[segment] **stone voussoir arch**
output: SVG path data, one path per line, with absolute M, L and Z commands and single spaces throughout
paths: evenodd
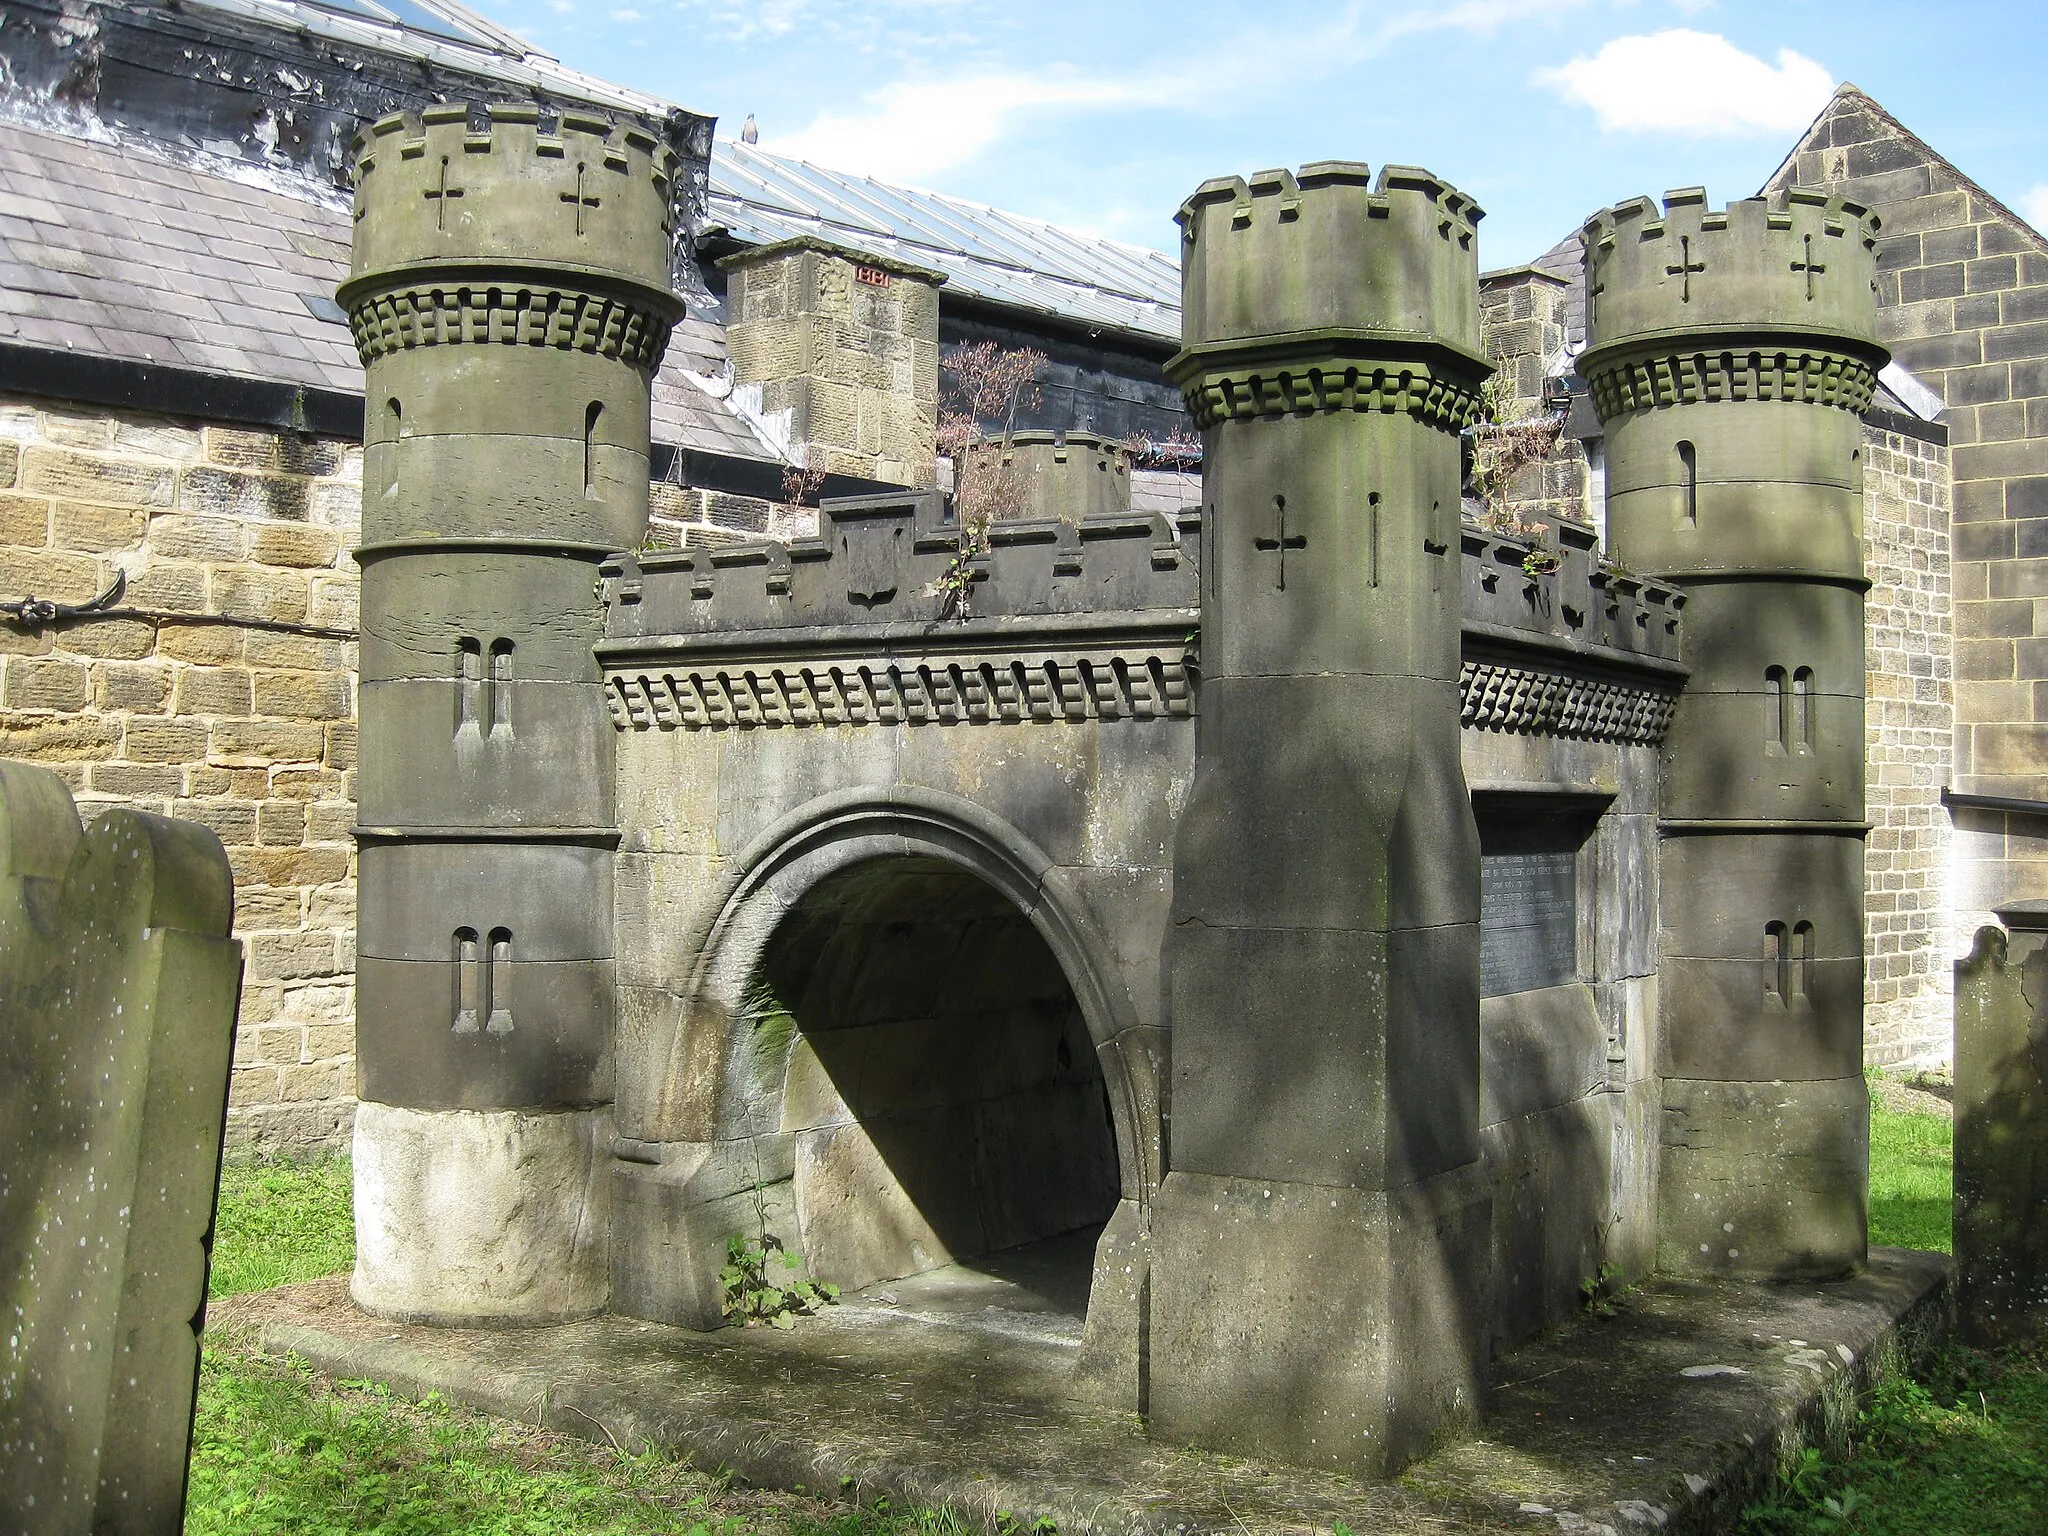
M 926 857 L 983 879 L 1021 912 L 1043 938 L 1072 991 L 1104 1070 L 1125 1194 L 1141 1200 L 1161 1175 L 1163 1147 L 1156 1092 L 1136 1081 L 1119 1039 L 1140 1020 L 1112 949 L 1079 898 L 1058 888 L 1059 865 L 1013 824 L 958 796 L 910 786 L 864 786 L 826 792 L 774 821 L 743 845 L 724 875 L 708 921 L 684 942 L 683 1029 L 676 1042 L 671 1077 L 687 1069 L 683 1057 L 694 1054 L 688 1035 L 705 1027 L 726 1032 L 719 1057 L 731 1061 L 736 1024 L 749 1016 L 748 996 L 771 938 L 785 918 L 827 878 L 863 863 Z

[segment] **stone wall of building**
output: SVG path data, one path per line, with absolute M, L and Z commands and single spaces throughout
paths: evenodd
M 344 1136 L 352 1116 L 355 878 L 353 850 L 357 578 L 349 553 L 359 521 L 361 448 L 350 443 L 13 398 L 0 398 L 0 597 L 87 601 L 127 575 L 116 616 L 43 628 L 0 622 L 0 755 L 45 765 L 66 779 L 86 816 L 116 803 L 202 822 L 221 836 L 236 875 L 235 931 L 247 955 L 228 1124 L 231 1142 L 281 1148 L 330 1143 Z
M 2048 796 L 2048 462 L 2048 241 L 1860 91 L 1844 85 L 1772 181 L 1820 185 L 1871 205 L 1883 220 L 1879 248 L 1880 339 L 1946 403 L 1954 476 L 1955 747 L 1953 787 L 1961 794 L 2038 802 Z M 2048 897 L 2048 815 L 2035 811 L 1956 808 L 1949 880 L 1959 956 L 1968 952 L 1968 933 L 1990 908 L 2014 899 Z
M 1866 854 L 1865 1058 L 1885 1065 L 1948 1054 L 1952 988 L 1950 903 L 1946 883 L 1950 817 L 1940 798 L 1951 772 L 1954 736 L 1953 627 L 1948 449 L 1917 437 L 1871 425 L 1865 432 L 1865 570 L 1872 584 L 1866 601 L 1866 813 L 1871 825 Z
M 1529 429 L 1514 424 L 1541 422 L 1563 425 L 1563 412 L 1551 410 L 1546 401 L 1547 382 L 1571 374 L 1567 326 L 1572 287 L 1568 280 L 1536 267 L 1517 267 L 1481 276 L 1481 341 L 1496 372 L 1489 385 L 1497 420 L 1510 423 L 1507 436 L 1527 436 Z M 1556 515 L 1583 521 L 1600 512 L 1592 506 L 1585 446 L 1559 431 L 1543 450 L 1510 475 L 1488 508 L 1496 522 L 1540 526 Z M 1483 441 L 1490 429 L 1483 425 L 1476 430 Z

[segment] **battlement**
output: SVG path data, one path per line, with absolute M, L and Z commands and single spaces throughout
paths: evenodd
M 1082 615 L 1162 613 L 1181 625 L 1197 601 L 1195 512 L 1178 519 L 1128 514 L 1067 523 L 1053 518 L 996 522 L 978 550 L 950 515 L 942 492 L 903 495 L 829 499 L 822 505 L 818 538 L 611 557 L 602 568 L 612 642 L 731 633 L 763 646 L 785 631 L 791 643 L 808 643 L 803 633 L 854 626 L 935 626 L 973 620 L 1064 619 Z
M 568 268 L 635 289 L 669 291 L 678 161 L 674 151 L 640 127 L 573 110 L 549 117 L 529 103 L 494 103 L 482 109 L 458 103 L 380 118 L 354 139 L 355 225 L 351 281 L 342 288 L 343 305 L 352 308 L 362 293 L 413 273 Z
M 1017 510 L 1001 520 L 1045 520 L 1074 522 L 1129 514 L 1131 503 L 1130 454 L 1125 445 L 1092 434 L 1075 431 L 1027 430 L 971 444 L 957 456 L 964 462 L 956 466 L 956 486 L 962 473 L 984 475 L 1004 482 L 1000 489 Z
M 1737 200 L 1722 210 L 1709 208 L 1704 188 L 1671 190 L 1660 205 L 1645 197 L 1611 207 L 1589 219 L 1582 232 L 1587 276 L 1590 351 L 1643 339 L 1680 335 L 1794 332 L 1875 346 L 1875 216 L 1857 202 L 1796 186 L 1778 197 Z
M 1322 160 L 1293 173 L 1282 169 L 1207 181 L 1183 203 L 1177 218 L 1183 233 L 1183 337 L 1186 348 L 1336 329 L 1434 343 L 1479 358 L 1476 228 L 1484 212 L 1472 199 L 1424 169 L 1385 165 L 1374 181 L 1365 163 Z

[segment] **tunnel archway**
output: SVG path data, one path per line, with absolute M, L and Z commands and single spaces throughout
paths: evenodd
M 780 1129 L 794 1138 L 794 1200 L 802 1250 L 812 1273 L 851 1290 L 1072 1235 L 1082 1297 L 1095 1235 L 1116 1207 L 1122 1182 L 1104 1074 L 1075 989 L 1043 934 L 1009 894 L 956 861 L 914 853 L 861 860 L 826 874 L 795 900 L 764 942 L 749 981 L 745 1013 L 765 1035 L 787 1034 Z

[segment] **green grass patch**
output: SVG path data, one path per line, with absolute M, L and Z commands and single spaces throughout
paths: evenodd
M 657 1454 L 639 1455 L 471 1412 L 432 1395 L 417 1404 L 374 1382 L 328 1382 L 297 1360 L 265 1356 L 231 1342 L 211 1342 L 202 1353 L 186 1526 L 189 1536 L 589 1536 L 963 1536 L 967 1530 L 950 1514 L 849 1507 L 825 1499 L 738 1488 Z M 210 1290 L 216 1298 L 347 1271 L 354 1256 L 349 1160 L 340 1156 L 312 1159 L 230 1159 L 223 1169 Z
M 1742 1536 L 2037 1536 L 2048 1527 L 2048 1353 L 2018 1351 L 1986 1354 L 1954 1347 L 1918 1380 L 1900 1379 L 1880 1385 L 1860 1419 L 1848 1455 L 1835 1459 L 1811 1450 L 1772 1497 L 1747 1509 L 1738 1528 Z
M 1946 1115 L 1893 1112 L 1872 1106 L 1869 1227 L 1871 1243 L 1946 1252 L 1952 1251 L 1952 1122 Z
M 1742 1536 L 2037 1536 L 2048 1528 L 2048 1352 L 2017 1350 L 1986 1354 L 1955 1347 L 1918 1378 L 1889 1381 L 1875 1391 L 1841 1457 L 1810 1449 L 1771 1497 L 1746 1509 L 1738 1529 Z M 1889 1111 L 1874 1100 L 1871 1113 L 1870 1242 L 1947 1252 L 1952 1250 L 1952 1121 L 1944 1114 Z
M 611 1448 L 467 1412 L 432 1394 L 416 1404 L 369 1382 L 328 1383 L 298 1361 L 209 1348 L 203 1361 L 187 1536 L 310 1536 L 351 1532 L 396 1536 L 733 1536 L 752 1531 L 796 1536 L 965 1536 L 966 1528 L 950 1515 L 892 1514 L 886 1508 L 852 1509 L 798 1496 L 743 1490 L 658 1455 L 624 1456 Z
M 223 1163 L 209 1293 L 221 1297 L 344 1272 L 353 1267 L 354 1253 L 350 1160 L 339 1155 L 315 1158 L 231 1158 Z

